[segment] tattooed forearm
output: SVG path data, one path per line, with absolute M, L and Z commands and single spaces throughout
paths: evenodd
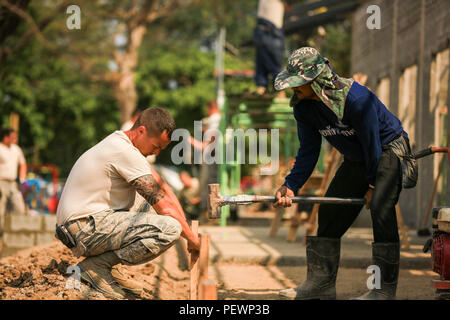
M 135 187 L 137 192 L 143 197 L 147 200 L 150 205 L 153 205 L 160 201 L 165 195 L 165 194 L 161 187 L 157 182 L 153 176 L 149 174 L 150 175 L 145 175 L 138 178 L 132 181 L 131 184 Z

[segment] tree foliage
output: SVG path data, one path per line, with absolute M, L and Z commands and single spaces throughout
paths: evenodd
M 112 51 L 116 49 L 111 39 L 120 11 L 125 12 L 133 6 L 134 1 L 122 1 L 119 6 L 113 8 L 109 2 L 99 1 L 81 1 L 82 23 L 81 30 L 67 30 L 65 22 L 67 15 L 64 10 L 66 3 L 62 1 L 48 2 L 31 2 L 22 7 L 21 19 L 13 15 L 16 24 L 10 25 L 8 36 L 2 37 L 1 52 L 7 52 L 0 61 L 0 121 L 3 126 L 8 125 L 11 111 L 20 115 L 20 143 L 29 162 L 56 163 L 62 170 L 62 176 L 67 175 L 78 156 L 111 132 L 120 128 L 120 117 L 117 100 L 107 79 L 98 75 L 107 74 L 110 70 Z M 217 27 L 234 21 L 222 22 L 215 18 L 228 9 L 230 16 L 235 15 L 229 6 L 241 4 L 233 0 L 229 4 L 216 6 L 207 1 L 194 1 L 194 5 L 186 11 L 175 11 L 172 16 L 153 20 L 148 26 L 148 32 L 139 51 L 139 62 L 135 69 L 138 96 L 137 105 L 140 109 L 155 105 L 168 108 L 176 120 L 177 126 L 192 129 L 194 120 L 199 120 L 206 115 L 204 108 L 208 100 L 215 99 L 214 48 L 204 42 L 213 39 Z M 232 68 L 250 65 L 241 57 L 226 56 L 226 68 Z M 233 40 L 233 32 L 229 31 L 228 36 Z M 240 15 L 253 14 L 240 11 Z M 38 27 L 35 31 L 31 22 Z
M 129 52 L 133 63 L 123 77 L 134 76 L 136 100 L 133 104 L 142 109 L 152 106 L 166 107 L 175 118 L 178 127 L 193 130 L 194 120 L 199 120 L 206 116 L 205 106 L 209 100 L 216 98 L 215 57 L 215 47 L 218 30 L 222 27 L 226 28 L 226 39 L 228 48 L 236 48 L 225 53 L 225 69 L 246 70 L 253 69 L 254 49 L 250 44 L 256 20 L 257 0 L 242 1 L 238 0 L 217 1 L 203 0 L 172 0 L 120 1 L 78 0 L 81 10 L 81 30 L 68 30 L 66 24 L 67 14 L 64 10 L 73 3 L 61 0 L 50 1 L 0 0 L 0 68 L 0 125 L 8 125 L 11 111 L 20 115 L 20 127 L 19 140 L 29 162 L 54 163 L 61 168 L 62 176 L 66 176 L 79 155 L 110 133 L 119 128 L 124 116 L 120 111 L 122 104 L 114 86 L 115 77 L 120 76 L 120 55 Z M 330 46 L 326 48 L 331 58 L 341 59 L 346 49 L 341 46 L 348 40 L 340 34 L 342 29 L 327 29 Z M 252 78 L 228 78 L 225 82 L 226 94 L 236 94 L 254 86 Z M 142 22 L 147 31 L 139 33 L 142 37 L 132 51 L 128 51 L 132 27 Z M 158 161 L 169 163 L 170 147 L 158 157 Z M 5 1 L 16 4 L 19 9 L 11 12 Z M 125 40 L 121 45 L 116 42 L 118 34 Z M 170 10 L 158 10 L 168 4 L 172 5 Z M 143 16 L 143 12 L 154 15 Z
M 20 144 L 24 149 L 28 161 L 58 164 L 65 175 L 78 156 L 109 133 L 118 128 L 119 120 L 119 114 L 116 103 L 105 83 L 92 83 L 85 77 L 67 60 L 52 56 L 47 56 L 45 51 L 37 41 L 25 50 L 10 58 L 8 64 L 4 67 L 0 81 L 0 97 L 1 121 L 4 126 L 8 125 L 10 112 L 17 113 L 20 117 Z

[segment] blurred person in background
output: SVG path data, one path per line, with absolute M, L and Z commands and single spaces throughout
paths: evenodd
M 208 164 L 204 163 L 202 159 L 202 164 L 200 169 L 200 173 L 199 180 L 200 186 L 199 186 L 201 194 L 208 194 L 208 184 L 217 183 L 217 174 L 218 166 L 216 163 Z M 202 119 L 203 133 L 209 130 L 219 130 L 220 123 L 221 119 L 221 115 L 220 110 L 215 100 L 210 100 L 207 106 L 207 112 L 208 116 Z M 206 147 L 211 143 L 215 142 L 215 135 L 212 135 L 211 139 L 199 141 L 191 137 L 191 145 L 196 149 L 203 153 Z M 201 210 L 206 212 L 207 208 L 207 200 L 204 196 L 201 201 Z
M 274 78 L 282 71 L 282 65 L 284 46 L 284 35 L 282 30 L 285 11 L 289 11 L 293 5 L 280 0 L 259 0 L 257 12 L 257 25 L 254 30 L 253 36 L 256 49 L 255 70 L 255 83 L 257 86 L 257 94 L 262 95 L 266 92 L 269 83 L 268 79 L 270 75 L 274 82 Z M 284 92 L 280 92 L 278 97 L 285 98 Z
M 17 177 L 21 186 L 25 181 L 27 170 L 27 164 L 22 150 L 17 144 L 18 137 L 16 132 L 11 128 L 3 128 L 0 133 L 1 142 L 0 143 L 0 237 L 3 232 L 4 219 L 7 212 L 14 214 L 24 214 L 26 209 L 23 196 L 17 184 Z
M 184 186 L 180 193 L 180 200 L 181 204 L 185 211 L 191 219 L 196 219 L 199 215 L 200 206 L 201 198 L 199 192 L 199 181 L 196 177 L 191 177 L 188 172 L 182 171 L 180 174 L 180 178 Z

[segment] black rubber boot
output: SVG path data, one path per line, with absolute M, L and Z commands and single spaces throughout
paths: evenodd
M 321 237 L 307 237 L 306 247 L 307 267 L 307 279 L 301 285 L 296 288 L 281 290 L 279 294 L 281 298 L 286 299 L 304 300 L 315 299 L 328 299 L 332 300 L 336 299 L 336 286 L 335 286 L 340 257 L 340 239 L 327 238 Z
M 360 300 L 390 300 L 395 299 L 399 272 L 400 248 L 399 243 L 372 243 L 373 259 L 373 264 L 379 267 L 381 275 L 380 283 L 381 287 L 380 289 L 374 289 L 355 299 Z

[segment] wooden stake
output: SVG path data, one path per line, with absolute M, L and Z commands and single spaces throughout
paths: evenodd
M 190 265 L 190 290 L 189 299 L 192 300 L 197 300 L 198 296 L 197 297 L 198 285 L 198 257 L 191 254 Z M 198 234 L 198 225 L 199 225 L 197 220 L 192 220 L 191 226 L 191 230 L 192 230 L 194 234 Z
M 201 300 L 217 300 L 217 288 L 215 282 L 210 280 L 206 280 L 206 281 L 201 282 L 202 294 L 200 297 Z
M 209 257 L 210 239 L 210 235 L 204 234 L 203 233 L 200 237 L 201 243 L 199 260 L 198 265 L 199 270 L 198 279 L 198 283 L 201 284 L 208 279 L 208 271 Z M 204 296 L 203 290 L 203 286 L 201 285 L 200 285 L 198 289 L 198 296 L 200 297 Z

